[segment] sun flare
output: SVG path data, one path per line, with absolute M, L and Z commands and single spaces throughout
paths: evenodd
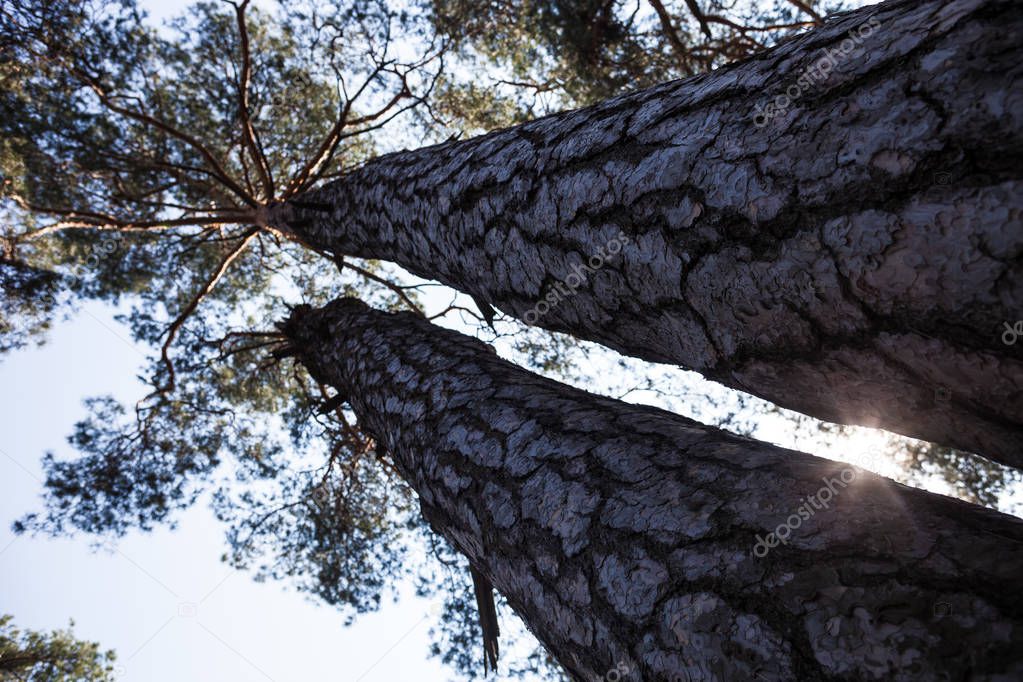
M 830 445 L 830 449 L 835 459 L 847 462 L 881 475 L 891 477 L 892 471 L 896 468 L 891 451 L 891 443 L 889 435 L 883 430 L 866 427 L 852 427 L 849 434 L 835 437 Z

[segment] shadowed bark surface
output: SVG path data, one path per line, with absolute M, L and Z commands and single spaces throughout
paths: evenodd
M 1002 326 L 1023 316 L 1023 4 L 1015 1 L 962 0 L 954 2 L 890 2 L 841 15 L 815 31 L 739 64 L 476 138 L 382 157 L 297 201 L 271 208 L 266 218 L 322 250 L 395 261 L 418 275 L 442 281 L 522 320 L 598 342 L 644 359 L 680 364 L 733 387 L 825 420 L 876 426 L 981 454 L 1010 465 L 1023 467 L 1023 344 L 1005 345 Z M 602 251 L 609 258 L 588 273 L 582 266 Z
M 410 313 L 386 314 L 348 298 L 317 310 L 300 306 L 283 328 L 300 360 L 319 379 L 346 396 L 363 426 L 391 455 L 399 471 L 419 494 L 424 516 L 502 592 L 532 630 L 577 679 L 592 680 L 628 668 L 623 679 L 668 680 L 1006 679 L 1023 675 L 1023 521 L 889 481 L 859 469 L 733 435 L 660 410 L 607 399 L 534 375 L 500 358 L 482 342 L 434 326 Z M 786 543 L 754 550 L 780 524 L 789 524 Z

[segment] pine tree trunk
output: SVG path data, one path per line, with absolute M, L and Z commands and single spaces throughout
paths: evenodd
M 732 435 L 661 410 L 608 399 L 541 378 L 498 358 L 489 347 L 471 338 L 433 326 L 410 313 L 387 314 L 344 299 L 319 310 L 298 308 L 284 329 L 300 359 L 313 374 L 347 396 L 364 429 L 375 436 L 420 498 L 424 517 L 506 596 L 527 625 L 577 679 L 693 680 L 976 679 L 1023 676 L 1023 520 L 881 479 L 863 470 Z
M 913 1 L 865 7 L 743 63 L 469 140 L 384 156 L 297 201 L 272 208 L 269 219 L 313 246 L 340 254 L 385 259 L 464 291 L 521 320 L 601 343 L 643 359 L 682 365 L 733 387 L 825 420 L 874 426 L 980 453 L 1012 466 L 1023 466 L 1023 341 L 1008 345 L 1023 311 L 1023 8 L 1018 0 Z

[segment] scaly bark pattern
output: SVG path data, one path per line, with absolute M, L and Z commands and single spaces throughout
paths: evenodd
M 741 390 L 825 420 L 874 426 L 976 452 L 1014 466 L 1023 466 L 1023 343 L 1003 344 L 1004 325 L 1023 318 L 1023 4 L 1015 0 L 911 1 L 887 2 L 843 15 L 820 28 L 742 63 L 473 139 L 387 155 L 296 201 L 271 208 L 266 219 L 315 246 L 332 252 L 394 261 L 422 277 L 439 280 L 520 319 L 572 334 L 648 360 L 679 364 Z M 571 293 L 579 269 L 623 232 L 629 241 Z M 765 121 L 757 117 L 786 92 L 793 98 Z M 536 305 L 551 296 L 560 302 L 538 316 Z M 823 73 L 829 49 L 835 66 Z
M 419 497 L 425 518 L 506 596 L 525 622 L 578 680 L 604 679 L 612 670 L 630 680 L 852 680 L 1019 679 L 1023 674 L 1023 521 L 941 496 L 902 486 L 859 469 L 736 436 L 657 409 L 607 399 L 539 377 L 499 358 L 488 346 L 408 313 L 384 314 L 353 300 L 339 300 L 322 309 L 298 308 L 283 329 L 303 365 L 348 398 L 363 428 L 374 435 Z M 785 544 L 756 551 L 758 541 L 784 523 L 793 526 Z M 830 503 L 791 519 L 829 484 L 835 491 Z

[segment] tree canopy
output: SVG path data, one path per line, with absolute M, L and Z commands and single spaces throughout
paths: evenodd
M 0 680 L 28 682 L 111 682 L 115 679 L 115 669 L 113 665 L 116 659 L 114 652 L 101 650 L 99 644 L 74 638 L 72 621 L 66 629 L 47 632 L 20 629 L 13 624 L 13 615 L 2 615 L 0 619 Z
M 620 93 L 703 72 L 746 57 L 795 32 L 821 24 L 825 14 L 843 9 L 844 2 L 805 3 L 800 0 L 772 0 L 768 2 L 672 1 L 559 0 L 548 2 L 433 0 L 433 23 L 441 34 L 451 38 L 460 56 L 493 75 L 489 87 L 502 86 L 517 96 L 519 104 L 532 112 L 545 101 L 556 106 L 592 104 Z M 479 96 L 481 88 L 469 86 L 459 93 Z

